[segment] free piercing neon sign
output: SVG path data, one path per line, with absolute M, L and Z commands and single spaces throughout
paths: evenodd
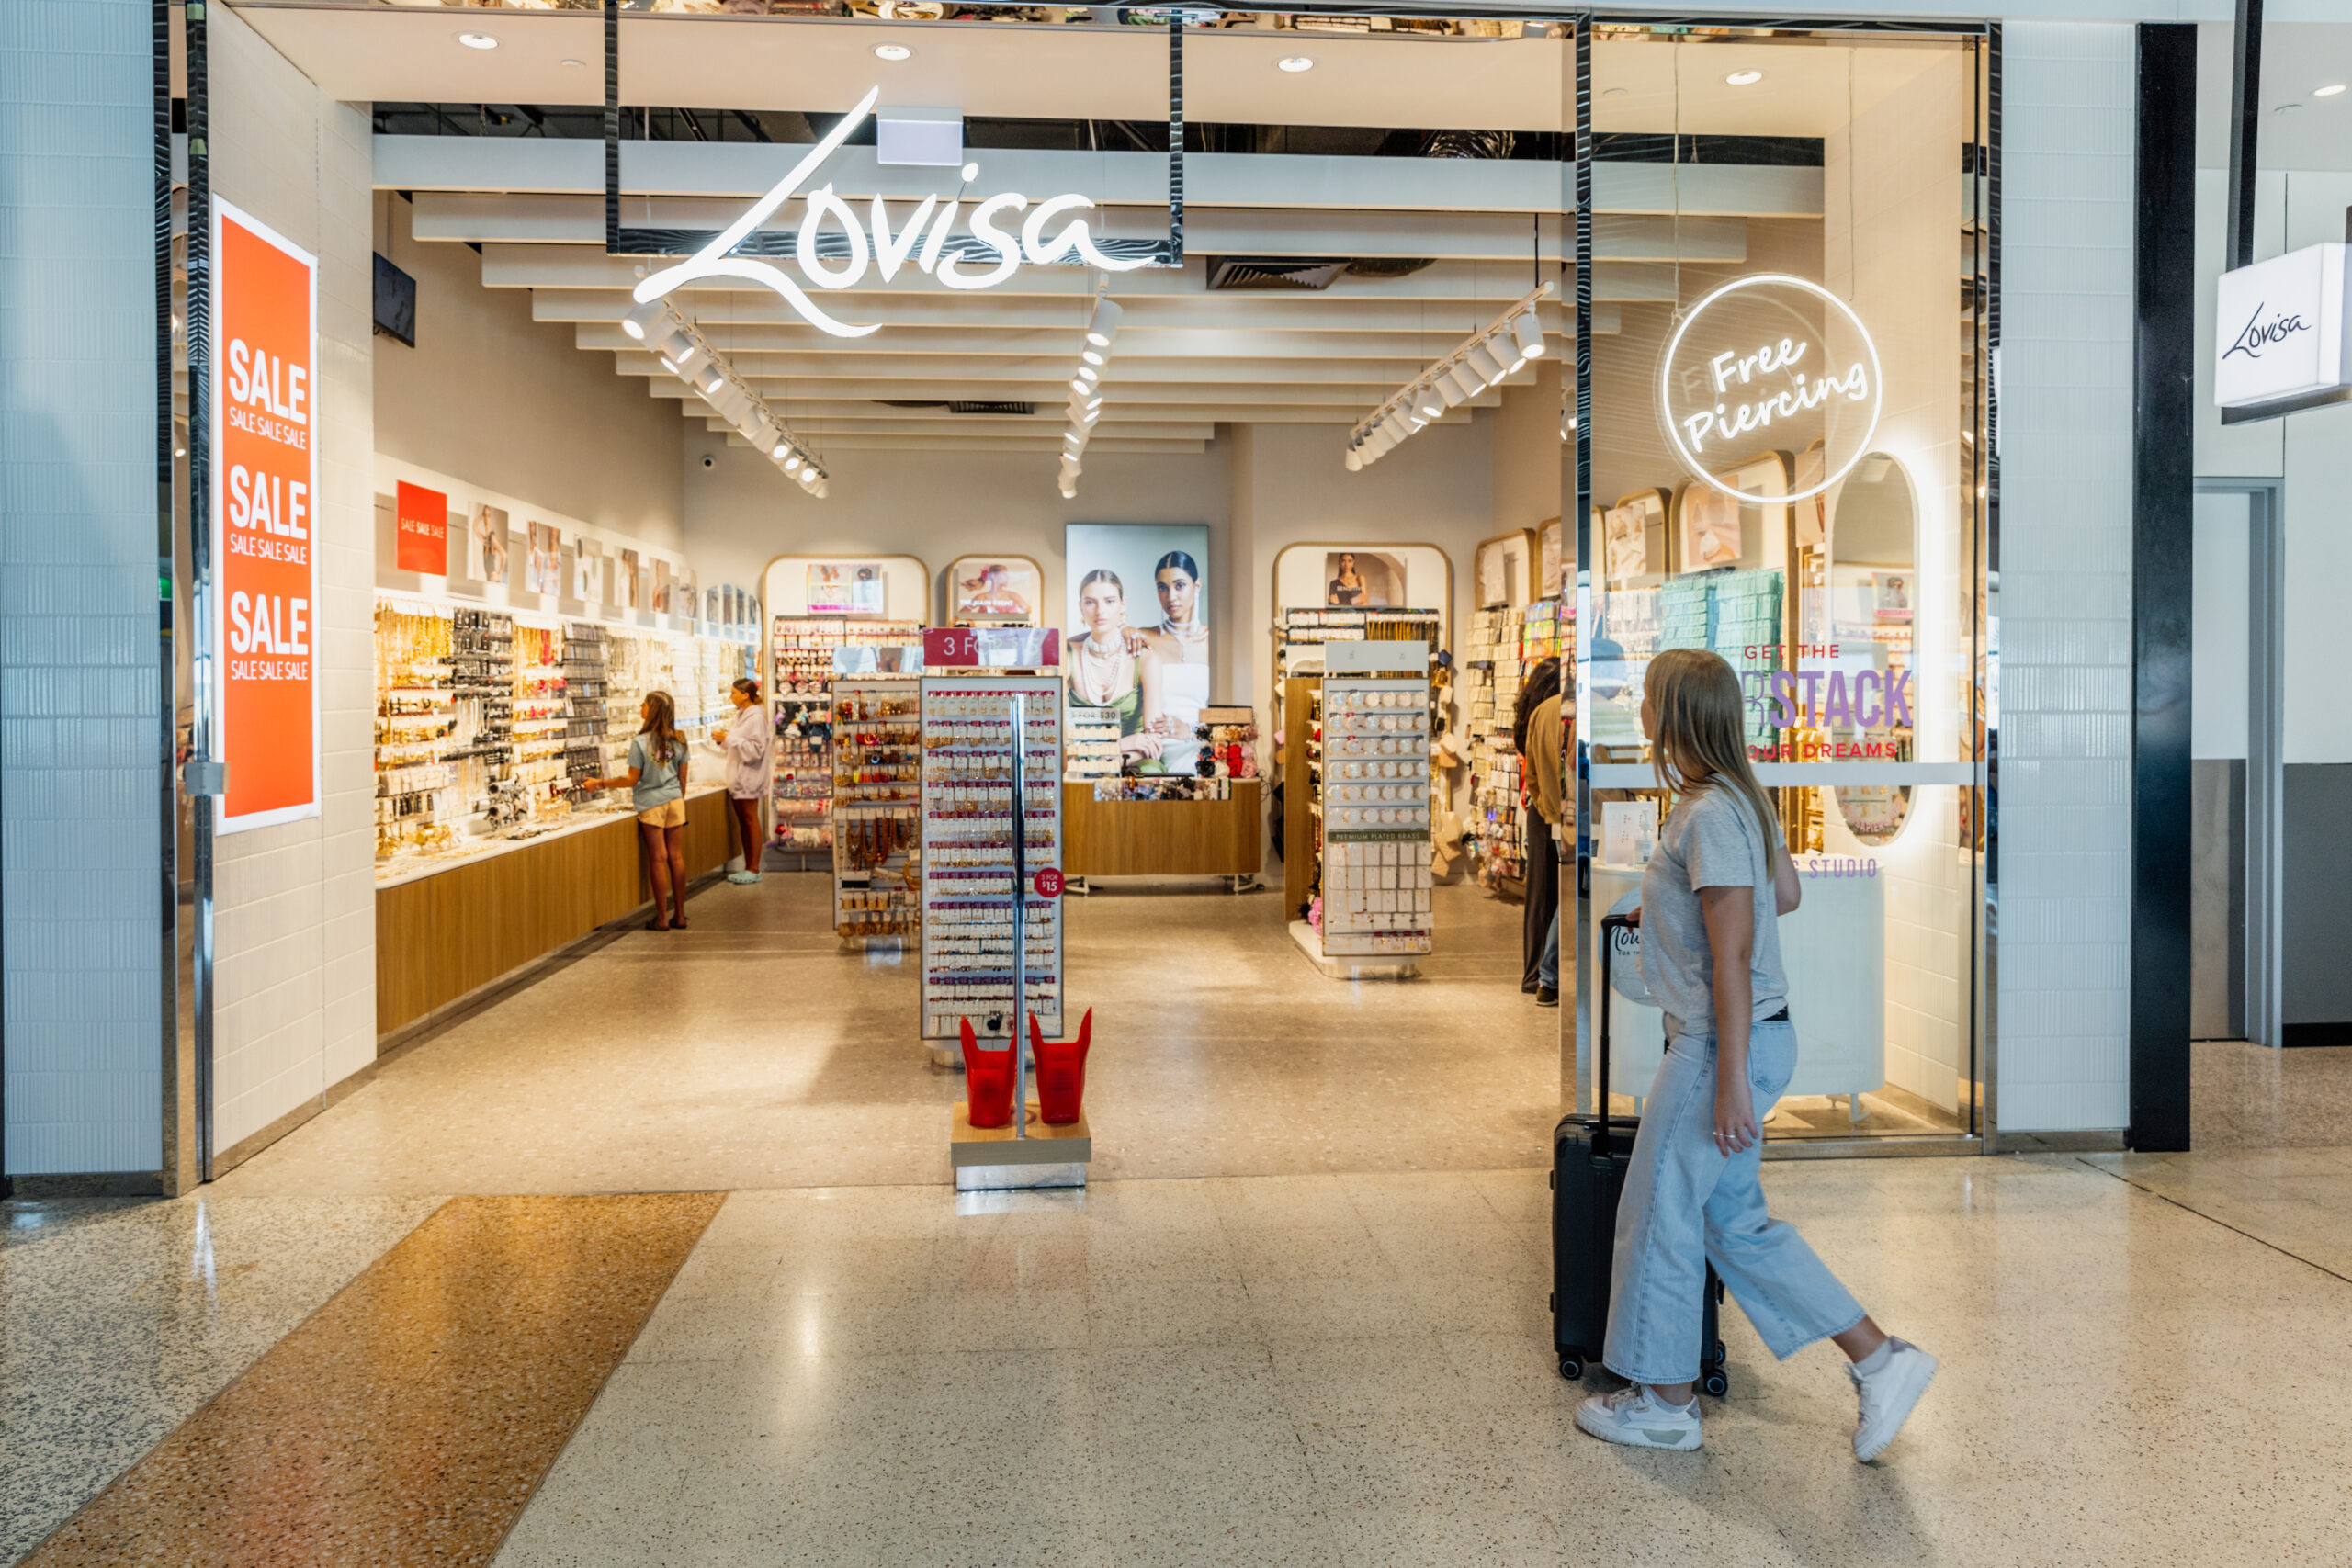
M 1049 239 L 1044 231 L 1056 219 L 1094 209 L 1091 199 L 1069 193 L 1035 202 L 1017 194 L 999 194 L 975 205 L 969 221 L 970 239 L 996 254 L 994 263 L 984 270 L 964 271 L 967 247 L 948 245 L 950 233 L 963 209 L 962 198 L 927 196 L 894 231 L 882 197 L 872 197 L 865 224 L 829 183 L 808 193 L 793 258 L 807 281 L 825 290 L 849 289 L 864 279 L 870 264 L 888 283 L 910 264 L 954 289 L 980 290 L 1001 285 L 1026 261 L 1039 266 L 1066 260 L 1117 273 L 1153 265 L 1150 257 L 1114 258 L 1099 249 L 1084 217 L 1073 216 Z M 735 277 L 767 287 L 807 322 L 835 337 L 859 338 L 878 331 L 879 323 L 851 325 L 828 313 L 784 268 L 760 258 L 728 254 L 791 199 L 802 183 L 839 149 L 873 109 L 880 90 L 876 86 L 771 189 L 693 257 L 647 276 L 632 291 L 638 304 L 660 299 L 685 284 L 710 277 Z M 820 230 L 830 216 L 847 235 L 847 258 L 831 264 L 817 254 Z M 1017 234 L 999 226 L 999 220 L 1026 212 Z M 965 179 L 977 178 L 978 164 L 966 164 Z
M 1824 463 L 1824 476 L 1814 487 L 1770 500 L 1799 501 L 1823 493 L 1841 480 L 1867 452 L 1883 405 L 1881 367 L 1872 340 L 1858 315 L 1843 300 L 1817 284 L 1788 275 L 1766 274 L 1734 280 L 1699 300 L 1678 326 L 1660 362 L 1659 401 L 1662 423 L 1678 457 L 1699 481 L 1747 505 L 1759 498 L 1734 488 L 1708 470 L 1745 455 L 1724 447 L 1705 457 L 1711 447 L 1815 415 L 1827 435 L 1830 414 L 1852 408 L 1864 412 L 1859 434 L 1849 438 L 1843 424 L 1836 428 L 1843 460 Z M 1841 366 L 1831 362 L 1825 337 L 1816 356 L 1815 333 L 1720 349 L 1723 335 L 1697 330 L 1729 299 L 1789 289 L 1826 303 L 1849 327 L 1860 354 Z M 1703 396 L 1677 390 L 1694 378 Z

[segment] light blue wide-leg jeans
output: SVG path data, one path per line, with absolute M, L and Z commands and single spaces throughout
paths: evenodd
M 1791 1225 L 1770 1217 L 1760 1186 L 1760 1145 L 1726 1158 L 1713 1141 L 1717 1050 L 1712 1033 L 1674 1036 L 1657 1074 L 1631 1156 L 1618 1213 L 1604 1365 L 1633 1382 L 1675 1385 L 1699 1377 L 1704 1265 L 1711 1261 L 1770 1350 L 1779 1359 L 1858 1325 L 1865 1311 Z M 1790 1021 L 1753 1025 L 1748 1055 L 1754 1109 L 1759 1124 L 1788 1085 L 1796 1061 L 1797 1037 Z

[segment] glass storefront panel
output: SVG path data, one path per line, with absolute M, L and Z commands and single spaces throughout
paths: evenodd
M 1580 563 L 1579 761 L 1584 769 L 1578 1025 L 1589 1095 L 1602 917 L 1634 901 L 1666 801 L 1638 717 L 1648 661 L 1667 649 L 1710 648 L 1732 664 L 1746 690 L 1747 750 L 1780 812 L 1804 898 L 1781 927 L 1801 1063 L 1766 1132 L 1778 1140 L 1974 1134 L 1982 1098 L 1978 1027 L 1987 685 L 1984 366 L 1984 99 L 1979 40 L 1859 32 L 1810 36 L 1602 26 L 1591 51 L 1595 296 L 1617 326 L 1592 338 L 1592 502 Z M 1612 1002 L 1611 1096 L 1625 1110 L 1645 1092 L 1664 1045 L 1661 1015 L 1623 976 Z

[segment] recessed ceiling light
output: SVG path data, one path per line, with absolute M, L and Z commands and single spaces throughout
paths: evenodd
M 1623 86 L 1611 86 L 1605 89 L 1602 93 L 1602 97 L 1615 97 L 1626 96 L 1630 90 Z
M 884 43 L 875 46 L 873 52 L 879 59 L 893 62 L 902 62 L 911 57 L 911 49 L 908 46 L 897 43 Z
M 1283 72 L 1293 73 L 1303 73 L 1312 69 L 1315 63 L 1311 57 L 1295 56 L 1283 57 L 1277 62 L 1278 69 Z
M 2339 83 L 2321 86 L 2314 90 L 2312 96 L 2316 97 L 2329 97 L 2344 94 L 2346 90 L 2346 84 Z
M 481 51 L 495 50 L 499 45 L 499 39 L 492 35 L 477 31 L 462 31 L 456 35 L 457 40 L 468 48 Z
M 579 68 L 584 66 L 584 62 L 580 59 L 567 57 L 559 61 L 560 67 L 571 68 Z
M 1729 85 L 1752 85 L 1762 80 L 1763 73 L 1758 69 L 1744 69 L 1729 73 L 1724 79 Z
M 2277 106 L 2274 109 L 2274 114 L 2280 114 L 2290 111 L 2297 110 L 2303 107 L 2300 102 L 2290 101 Z

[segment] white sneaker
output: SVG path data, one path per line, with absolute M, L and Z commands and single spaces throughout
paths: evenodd
M 1647 1386 L 1637 1384 L 1610 1393 L 1588 1397 L 1576 1409 L 1576 1422 L 1583 1431 L 1605 1441 L 1630 1446 L 1685 1451 L 1701 1448 L 1702 1433 L 1695 1398 L 1688 1407 L 1679 1409 L 1660 1400 Z
M 1849 1366 L 1849 1374 L 1858 1393 L 1860 1408 L 1853 1443 L 1856 1460 L 1866 1462 L 1878 1458 L 1892 1443 L 1939 1370 L 1938 1359 L 1902 1339 L 1893 1337 L 1890 1360 L 1876 1372 L 1866 1377 Z

